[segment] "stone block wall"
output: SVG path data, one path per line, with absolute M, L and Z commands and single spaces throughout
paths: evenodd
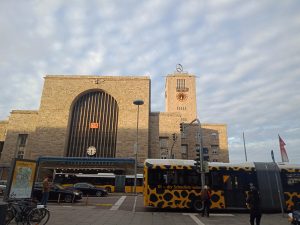
M 22 110 L 13 110 L 11 113 L 7 126 L 6 138 L 5 141 L 0 162 L 4 162 L 7 163 L 11 162 L 11 159 L 15 157 L 17 154 L 17 146 L 18 138 L 19 134 L 28 134 L 27 143 L 25 149 L 25 158 L 30 158 L 30 154 L 31 154 L 30 150 L 28 147 L 33 140 L 34 142 L 34 139 L 33 139 L 36 127 L 36 123 L 38 116 L 38 111 Z
M 4 120 L 6 121 L 0 121 L 0 141 L 4 141 L 6 137 L 6 133 L 8 124 L 8 120 Z
M 202 146 L 199 142 L 201 139 L 197 140 L 197 135 L 199 132 L 202 136 L 202 140 L 203 148 L 207 148 L 208 150 L 209 161 L 225 162 L 229 162 L 228 146 L 227 137 L 227 128 L 226 124 L 202 124 L 200 132 L 199 125 L 191 125 L 185 124 L 185 131 L 186 133 L 185 138 L 182 139 L 182 144 L 186 144 L 188 147 L 188 158 L 193 160 L 196 159 L 196 145 Z M 214 145 L 217 150 L 214 154 L 213 149 Z
M 159 112 L 155 113 L 151 113 L 150 116 L 150 136 L 151 134 L 150 143 L 150 158 L 160 158 L 161 156 L 160 151 L 160 147 L 159 138 L 161 137 L 168 138 L 168 150 L 170 154 L 174 154 L 175 159 L 176 158 L 181 158 L 181 151 L 180 153 L 181 146 L 180 129 L 180 125 L 179 127 L 181 117 L 180 113 L 172 112 L 174 113 Z M 173 143 L 172 134 L 176 134 L 177 138 L 178 139 L 174 142 L 174 146 Z M 172 152 L 171 153 L 171 149 L 172 147 Z
M 31 117 L 28 117 L 29 114 L 24 111 L 12 112 L 7 127 L 8 132 L 5 142 L 5 157 L 1 160 L 6 161 L 15 156 L 16 140 L 18 133 L 23 132 L 28 132 L 30 133 L 28 142 L 26 146 L 26 158 L 35 159 L 40 156 L 65 156 L 67 147 L 69 125 L 73 106 L 77 99 L 84 93 L 95 90 L 101 90 L 111 95 L 117 102 L 119 109 L 116 157 L 134 157 L 133 148 L 136 138 L 137 106 L 133 104 L 133 100 L 142 99 L 145 103 L 139 107 L 139 158 L 141 162 L 148 157 L 149 123 L 150 101 L 150 81 L 149 77 L 143 76 L 139 77 L 93 76 L 79 76 L 47 75 L 45 79 L 39 112 L 31 113 Z

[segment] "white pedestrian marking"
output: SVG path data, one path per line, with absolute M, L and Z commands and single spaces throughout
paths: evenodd
M 112 210 L 118 210 L 118 209 L 124 201 L 126 198 L 126 196 L 121 196 L 121 198 L 109 209 Z
M 197 225 L 204 225 L 206 224 L 202 223 L 202 221 L 195 215 L 190 214 L 189 216 L 192 218 Z
M 132 212 L 135 212 L 136 204 L 137 200 L 137 196 L 136 194 L 135 198 Z
M 231 214 L 211 214 L 210 212 L 209 216 L 214 216 L 219 217 L 217 216 L 224 217 L 232 217 L 235 215 Z
M 183 215 L 187 215 L 191 217 L 197 225 L 206 225 L 196 216 L 199 216 L 199 214 L 195 213 L 183 213 Z M 218 216 L 222 217 L 220 216 L 228 217 L 235 216 L 232 214 L 210 214 L 210 216 L 214 216 L 218 217 Z
M 232 217 L 235 215 L 231 214 L 218 214 L 220 213 L 216 214 L 210 213 L 209 216 L 224 217 Z M 196 215 L 194 216 L 199 215 L 201 214 L 193 213 L 183 213 L 183 215 Z

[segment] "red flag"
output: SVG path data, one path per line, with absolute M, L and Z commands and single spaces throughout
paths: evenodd
M 286 145 L 285 143 L 279 135 L 278 134 L 279 140 L 280 149 L 282 160 L 282 162 L 289 162 L 289 160 L 287 154 L 287 153 L 284 146 Z

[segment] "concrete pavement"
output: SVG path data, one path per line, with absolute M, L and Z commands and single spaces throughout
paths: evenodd
M 103 209 L 96 206 L 55 206 L 49 206 L 49 210 L 51 211 L 51 216 L 48 224 L 51 225 L 217 225 L 221 224 L 240 225 L 249 224 L 249 215 L 245 213 L 232 214 L 228 213 L 224 214 L 213 214 L 208 218 L 199 216 L 198 214 L 193 213 L 171 212 L 137 212 L 118 210 Z M 283 218 L 281 214 L 263 214 L 261 225 L 289 225 L 286 214 Z
M 48 208 L 50 211 L 50 221 L 46 224 L 53 225 L 170 225 L 217 225 L 221 224 L 240 225 L 245 225 L 249 224 L 249 213 L 212 213 L 209 218 L 199 216 L 199 214 L 176 210 L 161 210 L 150 208 L 144 208 L 142 200 L 142 196 L 118 195 L 113 195 L 103 198 L 89 198 L 87 202 L 85 198 L 80 202 L 72 204 L 65 204 L 49 203 Z M 261 225 L 289 225 L 287 214 L 281 215 L 283 214 L 263 214 L 262 218 Z

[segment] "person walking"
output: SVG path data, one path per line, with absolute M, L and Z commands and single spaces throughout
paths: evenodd
M 247 206 L 250 210 L 250 225 L 254 225 L 254 222 L 256 222 L 256 225 L 260 225 L 260 223 L 262 215 L 260 203 L 261 203 L 260 196 L 258 191 L 255 186 L 251 185 L 250 188 L 250 192 L 249 190 L 248 195 L 246 201 Z
M 46 206 L 48 201 L 50 188 L 49 178 L 50 177 L 46 176 L 43 181 L 42 186 L 42 193 L 43 191 L 42 195 L 41 204 Z
M 203 206 L 202 217 L 206 216 L 205 215 L 205 213 L 208 218 L 209 216 L 210 210 L 210 206 L 211 202 L 210 204 L 211 193 L 207 185 L 205 185 L 203 189 L 201 191 L 200 195 Z

